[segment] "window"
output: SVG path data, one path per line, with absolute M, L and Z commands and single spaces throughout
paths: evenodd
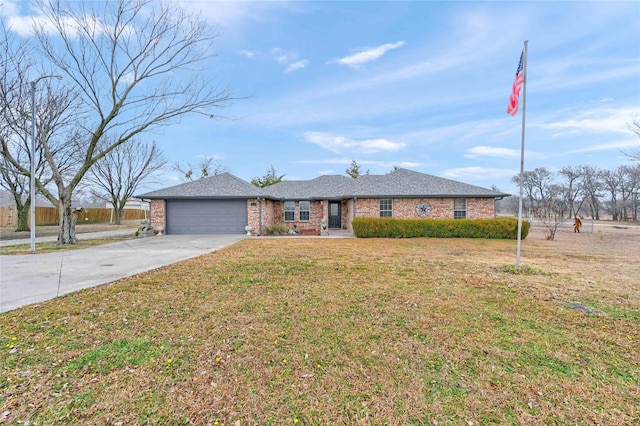
M 464 198 L 457 198 L 455 199 L 454 200 L 454 219 L 462 219 L 466 218 L 466 199 Z
M 295 217 L 295 202 L 293 201 L 285 201 L 284 204 L 284 220 L 287 221 L 294 221 Z
M 310 217 L 310 202 L 308 201 L 300 201 L 299 204 L 299 220 L 302 221 L 309 221 Z
M 380 217 L 392 217 L 392 199 L 380 199 Z

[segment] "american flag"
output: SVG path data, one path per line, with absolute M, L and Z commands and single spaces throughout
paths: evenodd
M 513 116 L 518 112 L 519 97 L 521 89 L 524 79 L 524 71 L 523 67 L 524 57 L 524 49 L 521 55 L 514 82 L 512 87 L 512 91 L 509 99 L 509 103 L 507 109 L 507 113 Z

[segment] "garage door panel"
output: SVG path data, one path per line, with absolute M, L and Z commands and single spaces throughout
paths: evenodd
M 247 200 L 167 200 L 166 208 L 167 234 L 226 234 L 245 233 L 244 228 L 247 224 Z

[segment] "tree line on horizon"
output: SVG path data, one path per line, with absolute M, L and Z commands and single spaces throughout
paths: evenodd
M 543 166 L 524 172 L 522 178 L 523 200 L 523 212 L 529 216 L 544 219 L 555 219 L 585 217 L 600 220 L 604 214 L 609 215 L 612 220 L 638 220 L 640 211 L 640 163 L 622 165 L 612 169 L 605 169 L 590 165 L 564 166 L 556 174 Z M 507 200 L 503 200 L 502 206 L 512 212 L 518 210 L 519 193 Z M 511 178 L 514 184 L 520 185 L 521 178 L 519 174 Z M 640 159 L 630 155 L 636 161 Z

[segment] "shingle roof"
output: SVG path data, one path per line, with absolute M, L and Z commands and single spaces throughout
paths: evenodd
M 201 198 L 253 198 L 262 197 L 272 199 L 292 199 L 299 200 L 357 198 L 403 197 L 412 198 L 439 197 L 504 197 L 510 195 L 488 189 L 405 169 L 399 168 L 385 175 L 366 175 L 355 179 L 339 175 L 326 175 L 310 180 L 285 181 L 263 188 L 259 188 L 228 173 L 224 173 L 210 177 L 143 194 L 137 197 L 150 199 Z
M 353 196 L 354 179 L 345 176 L 337 175 L 324 175 L 317 178 L 305 181 L 285 181 L 263 188 L 265 192 L 269 197 L 279 199 L 333 199 Z
M 139 195 L 136 197 L 148 199 L 166 199 L 189 198 L 251 198 L 264 197 L 265 195 L 261 188 L 259 188 L 229 173 L 224 173 L 190 182 L 189 182 Z
M 266 194 L 272 198 L 283 199 L 323 199 L 350 198 L 357 197 L 361 198 L 400 197 L 416 198 L 421 197 L 502 197 L 510 195 L 488 189 L 405 169 L 399 168 L 385 175 L 365 175 L 355 179 L 344 176 L 323 176 L 307 181 L 286 181 L 264 188 Z
M 362 197 L 378 198 L 383 196 L 390 197 L 500 197 L 509 195 L 473 185 L 405 169 L 399 168 L 385 175 L 367 175 L 357 178 L 357 196 Z

